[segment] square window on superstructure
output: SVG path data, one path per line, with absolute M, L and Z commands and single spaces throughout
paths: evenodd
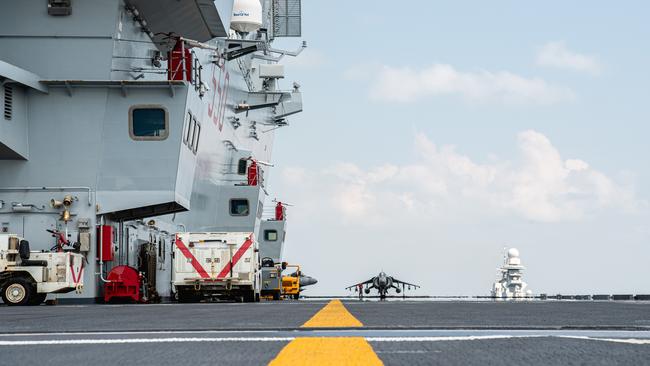
M 163 108 L 159 106 L 135 106 L 130 109 L 129 118 L 129 133 L 132 139 L 137 140 L 163 140 L 167 138 L 169 134 L 169 123 L 167 111 Z
M 277 230 L 265 230 L 264 235 L 264 240 L 267 241 L 277 241 L 278 239 L 278 235 Z
M 248 216 L 250 212 L 249 203 L 250 202 L 246 199 L 231 199 L 230 202 L 230 214 L 234 216 Z

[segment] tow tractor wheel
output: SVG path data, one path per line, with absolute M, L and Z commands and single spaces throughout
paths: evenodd
M 38 293 L 34 292 L 31 298 L 28 303 L 30 304 L 28 305 L 39 305 L 44 302 L 47 296 L 47 293 Z
M 17 278 L 12 278 L 7 281 L 1 295 L 4 302 L 9 306 L 26 305 L 30 303 L 30 300 L 35 293 L 35 289 L 31 283 L 25 279 L 21 277 L 15 277 Z
M 250 302 L 255 302 L 256 298 L 256 295 L 255 290 L 251 290 L 243 293 L 241 297 L 243 302 L 249 303 Z
M 178 302 L 183 303 L 191 303 L 200 302 L 200 297 L 193 293 L 189 291 L 182 290 L 178 290 L 177 295 Z

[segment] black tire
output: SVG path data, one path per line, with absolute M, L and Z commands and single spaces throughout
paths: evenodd
M 196 298 L 193 296 L 191 296 L 184 294 L 183 295 L 179 294 L 178 302 L 181 303 L 193 303 L 197 302 Z
M 242 298 L 243 296 L 243 302 L 249 303 L 251 302 L 255 302 L 256 298 L 256 295 L 254 290 L 249 290 L 251 291 L 244 292 Z
M 33 283 L 22 277 L 13 277 L 6 281 L 3 287 L 1 296 L 4 303 L 10 306 L 18 306 L 27 305 L 35 292 L 35 289 Z
M 273 300 L 280 300 L 281 296 L 280 292 L 278 291 L 273 293 Z
M 298 293 L 293 295 L 293 299 L 298 300 L 300 296 L 300 294 Z
M 255 296 L 255 302 L 260 302 L 261 300 L 261 295 L 258 293 L 256 293 Z
M 177 299 L 179 303 L 192 303 L 199 302 L 199 297 L 195 294 L 189 291 L 187 291 L 179 290 L 177 294 Z
M 38 293 L 34 292 L 32 295 L 32 296 L 28 302 L 28 305 L 30 305 L 34 306 L 42 304 L 45 300 L 47 296 L 47 293 Z

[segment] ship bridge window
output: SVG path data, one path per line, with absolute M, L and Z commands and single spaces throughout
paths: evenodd
M 263 214 L 263 205 L 261 201 L 258 201 L 257 212 L 257 218 L 261 219 Z
M 201 129 L 201 125 L 196 118 L 190 111 L 187 115 L 188 116 L 185 131 L 183 135 L 183 143 L 195 154 L 197 153 Z
M 230 202 L 230 214 L 233 216 L 248 216 L 250 211 L 249 205 L 249 201 L 246 199 L 231 199 Z
M 238 164 L 237 173 L 240 175 L 245 175 L 247 172 L 247 167 L 248 159 L 245 159 L 243 158 L 239 160 Z
M 12 119 L 13 104 L 13 88 L 10 84 L 5 84 L 4 87 L 4 94 L 3 92 L 4 98 L 4 103 L 3 101 L 4 107 L 4 117 L 7 121 Z
M 190 147 L 193 153 L 196 154 L 198 150 L 199 138 L 200 136 L 201 126 L 200 124 L 194 116 L 193 121 L 193 125 L 194 125 Z
M 129 133 L 131 138 L 135 140 L 165 140 L 169 134 L 169 119 L 167 110 L 160 106 L 141 105 L 131 107 L 129 113 Z
M 189 145 L 191 140 L 193 127 L 193 117 L 192 113 L 188 111 L 187 117 L 188 117 L 186 125 L 186 128 L 183 141 L 188 147 Z
M 277 241 L 278 239 L 278 235 L 277 230 L 265 230 L 264 235 L 264 240 L 267 241 Z

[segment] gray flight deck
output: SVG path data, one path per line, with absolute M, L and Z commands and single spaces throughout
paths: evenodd
M 588 328 L 596 329 L 603 328 L 650 328 L 650 302 L 641 302 L 555 301 L 493 302 L 454 301 L 444 302 L 386 302 L 346 303 L 346 307 L 365 325 L 375 327 L 458 328 Z
M 378 357 L 387 365 L 411 364 L 415 365 L 554 364 L 642 364 L 650 361 L 650 302 L 591 302 L 547 301 L 513 302 L 433 301 L 344 301 L 346 308 L 363 323 L 363 327 L 350 329 L 304 329 L 299 327 L 323 307 L 328 301 L 285 301 L 247 304 L 223 303 L 135 305 L 69 305 L 26 307 L 0 307 L 0 353 L 4 364 L 79 364 L 92 359 L 95 366 L 122 363 L 147 365 L 210 364 L 265 364 L 274 358 L 286 344 L 296 337 L 366 337 Z

